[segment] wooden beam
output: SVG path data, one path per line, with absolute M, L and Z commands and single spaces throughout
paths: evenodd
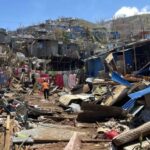
M 118 146 L 120 146 L 133 141 L 137 139 L 141 136 L 145 136 L 150 135 L 150 122 L 148 122 L 136 128 L 122 133 L 115 138 L 113 139 L 113 143 Z
M 7 116 L 6 126 L 6 130 L 9 130 L 10 128 L 10 115 Z
M 136 53 L 135 46 L 133 47 L 134 53 L 134 57 L 135 67 L 135 71 L 137 71 L 137 62 Z
M 125 52 L 123 50 L 123 57 L 124 69 L 124 74 L 128 73 L 126 71 L 126 67 L 125 56 Z
M 10 135 L 10 115 L 7 116 L 6 125 L 6 132 L 5 141 L 5 145 L 4 150 L 10 150 L 10 144 L 11 146 L 10 142 L 10 138 L 11 140 Z

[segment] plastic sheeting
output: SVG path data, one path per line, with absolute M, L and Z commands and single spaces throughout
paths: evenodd
M 150 87 L 148 87 L 142 90 L 128 95 L 131 99 L 121 107 L 126 110 L 133 108 L 135 103 L 137 99 L 145 95 L 150 93 Z
M 145 95 L 150 93 L 150 87 L 148 87 L 142 90 L 128 95 L 131 99 L 136 99 L 141 97 Z
M 23 53 L 17 52 L 16 54 L 18 59 L 23 61 L 23 59 L 24 61 L 26 57 L 25 56 Z
M 129 87 L 133 84 L 130 83 L 122 77 L 119 73 L 115 72 L 112 72 L 111 77 L 112 75 L 111 79 L 116 82 L 126 86 L 130 86 Z

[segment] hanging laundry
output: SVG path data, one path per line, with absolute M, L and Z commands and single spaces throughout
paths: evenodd
M 70 74 L 68 80 L 69 89 L 70 87 L 71 89 L 75 87 L 76 85 L 76 80 L 77 82 L 76 75 L 77 74 Z
M 63 88 L 64 84 L 63 79 L 63 75 L 59 73 L 57 75 L 56 73 L 55 79 L 55 83 L 59 88 Z
M 63 75 L 64 87 L 68 88 L 69 87 L 68 82 L 68 76 L 65 72 Z

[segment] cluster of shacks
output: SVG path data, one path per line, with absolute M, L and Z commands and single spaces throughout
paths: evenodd
M 3 40 L 0 43 L 0 86 L 0 130 L 0 149 L 8 150 L 13 149 L 18 150 L 49 149 L 58 150 L 63 149 L 68 150 L 93 149 L 121 149 L 128 150 L 132 149 L 149 148 L 150 122 L 150 76 L 150 40 L 141 40 L 137 42 L 126 44 L 114 48 L 110 50 L 94 52 L 93 53 L 80 51 L 78 45 L 74 43 L 62 43 L 55 40 L 51 40 L 47 37 L 34 38 L 33 36 L 26 36 L 14 37 L 10 40 L 6 38 L 5 30 L 0 34 Z M 79 81 L 84 77 L 84 81 L 71 88 L 64 86 L 60 87 L 49 80 L 50 84 L 49 97 L 48 101 L 43 99 L 40 82 L 33 85 L 31 81 L 31 75 L 33 72 L 37 75 L 37 79 L 47 78 L 51 79 L 48 71 L 71 71 L 77 71 L 81 74 L 77 77 Z

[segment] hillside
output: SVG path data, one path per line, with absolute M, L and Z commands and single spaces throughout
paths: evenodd
M 82 26 L 92 29 L 97 27 L 98 25 L 99 24 L 93 23 L 91 22 L 86 20 L 80 19 L 77 20 L 77 21 L 80 26 Z
M 117 43 L 117 44 L 127 42 L 131 42 L 131 40 L 138 40 L 144 36 L 140 33 L 144 31 L 150 32 L 150 15 L 137 15 L 139 16 L 135 16 L 126 18 L 119 18 L 100 23 L 92 23 L 88 21 L 82 19 L 74 18 L 60 18 L 56 20 L 46 20 L 45 22 L 35 25 L 29 26 L 24 28 L 20 28 L 13 32 L 9 33 L 10 37 L 15 37 L 15 40 L 18 44 L 20 40 L 27 41 L 27 39 L 32 39 L 31 41 L 34 39 L 45 39 L 56 40 L 59 42 L 70 44 L 68 43 L 74 43 L 78 45 L 80 50 L 100 50 L 104 48 L 106 49 L 109 45 L 113 45 Z M 119 38 L 115 35 L 112 33 L 117 33 L 115 32 L 119 33 Z
M 120 32 L 120 33 L 122 37 L 122 38 L 126 38 L 132 34 L 133 35 L 135 35 L 141 32 L 146 31 L 150 31 L 150 14 L 142 14 L 144 15 L 139 15 L 130 17 L 126 17 L 114 19 L 103 23 L 104 24 L 100 24 L 106 28 L 108 29 L 106 30 L 112 31 L 116 31 Z

